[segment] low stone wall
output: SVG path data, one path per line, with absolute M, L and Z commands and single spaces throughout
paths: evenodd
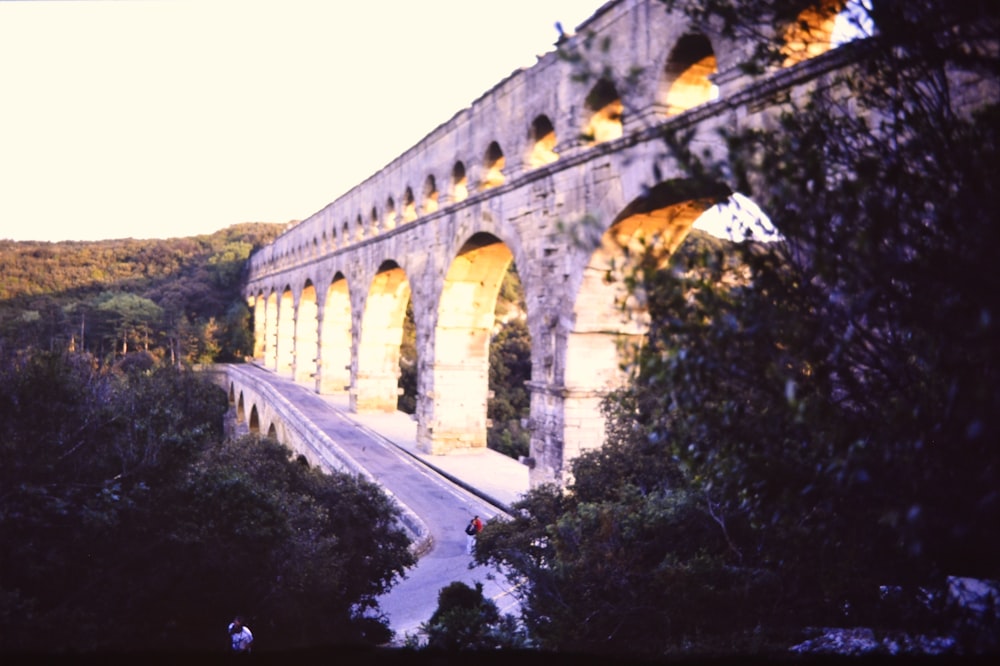
M 262 433 L 266 433 L 273 427 L 276 439 L 297 454 L 303 455 L 310 464 L 318 467 L 328 473 L 333 471 L 359 476 L 372 483 L 379 485 L 376 479 L 346 451 L 307 418 L 289 401 L 268 383 L 260 381 L 238 365 L 219 364 L 200 368 L 230 396 L 232 418 L 227 418 L 237 429 L 245 431 L 248 424 L 236 416 L 237 400 L 242 396 L 245 414 L 249 415 L 251 409 L 256 408 Z M 387 489 L 382 487 L 383 491 L 395 501 L 401 512 L 401 522 L 413 541 L 412 550 L 418 555 L 428 551 L 433 543 L 429 530 L 420 518 Z

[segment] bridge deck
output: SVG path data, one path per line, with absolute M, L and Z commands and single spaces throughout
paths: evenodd
M 401 503 L 421 519 L 431 536 L 431 547 L 402 582 L 379 601 L 399 639 L 417 631 L 420 623 L 429 619 L 437 605 L 437 594 L 442 587 L 453 581 L 483 582 L 485 594 L 494 598 L 502 612 L 510 612 L 515 603 L 503 581 L 487 581 L 488 570 L 482 567 L 469 568 L 471 557 L 466 554 L 463 528 L 474 513 L 488 520 L 528 490 L 528 469 L 516 461 L 490 450 L 437 456 L 420 453 L 416 448 L 416 423 L 404 413 L 359 415 L 348 411 L 346 397 L 320 395 L 272 372 L 255 366 L 240 366 L 241 370 L 252 373 L 256 379 L 266 381 L 362 466 Z

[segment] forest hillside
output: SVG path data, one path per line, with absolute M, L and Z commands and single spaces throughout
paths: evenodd
M 271 223 L 236 224 L 209 235 L 167 239 L 123 239 L 88 242 L 17 242 L 0 239 L 0 347 L 87 350 L 106 360 L 139 349 L 175 363 L 238 359 L 252 352 L 247 323 L 251 315 L 239 292 L 247 258 L 254 250 L 272 241 L 287 225 Z

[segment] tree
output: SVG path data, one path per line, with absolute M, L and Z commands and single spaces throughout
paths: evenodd
M 648 302 L 651 333 L 636 358 L 634 385 L 608 402 L 609 440 L 604 449 L 578 459 L 567 495 L 540 490 L 528 496 L 511 524 L 487 525 L 477 554 L 527 581 L 527 622 L 545 646 L 570 646 L 587 639 L 576 627 L 582 622 L 601 630 L 589 638 L 600 646 L 659 654 L 700 649 L 730 651 L 787 645 L 808 625 L 867 624 L 879 631 L 952 632 L 951 618 L 920 601 L 927 590 L 943 590 L 948 574 L 1000 579 L 998 419 L 1000 384 L 996 322 L 1000 290 L 992 256 L 998 234 L 993 206 L 998 158 L 996 14 L 982 3 L 904 2 L 885 0 L 866 5 L 875 36 L 848 46 L 856 60 L 833 84 L 789 105 L 776 128 L 727 132 L 728 153 L 720 159 L 693 153 L 683 134 L 665 136 L 667 147 L 695 179 L 748 195 L 765 211 L 783 238 L 771 244 L 743 243 L 728 249 L 698 243 L 676 256 L 667 272 L 663 256 L 638 257 L 630 282 Z M 697 27 L 758 40 L 752 71 L 765 71 L 788 56 L 770 28 L 778 18 L 794 22 L 808 2 L 666 2 L 688 10 Z M 964 649 L 997 649 L 999 628 L 982 626 Z M 633 632 L 614 618 L 658 617 L 661 632 Z M 719 608 L 735 608 L 741 617 L 714 616 Z M 890 601 L 881 590 L 900 590 Z
M 228 405 L 225 393 L 197 374 L 169 366 L 152 368 L 123 362 L 115 368 L 102 367 L 90 356 L 28 352 L 4 359 L 0 367 L 0 411 L 6 418 L 0 441 L 0 611 L 6 629 L 0 636 L 0 651 L 135 650 L 217 650 L 225 645 L 225 624 L 236 612 L 252 621 L 260 649 L 280 649 L 338 643 L 385 642 L 391 634 L 375 602 L 414 561 L 407 536 L 398 523 L 398 508 L 377 486 L 346 474 L 325 474 L 293 460 L 289 451 L 277 442 L 250 437 L 222 443 L 222 420 Z
M 531 378 L 531 339 L 525 320 L 514 318 L 501 325 L 499 332 L 492 338 L 490 346 L 489 386 L 494 396 L 489 402 L 487 415 L 494 425 L 488 432 L 488 447 L 514 458 L 529 455 L 529 433 L 521 428 L 520 421 L 530 412 L 530 397 L 525 384 Z
M 501 616 L 495 603 L 483 596 L 483 585 L 477 582 L 474 589 L 459 580 L 441 589 L 438 596 L 438 607 L 428 621 L 421 626 L 427 637 L 426 648 L 445 651 L 512 649 L 526 647 L 526 639 L 513 617 L 508 615 Z

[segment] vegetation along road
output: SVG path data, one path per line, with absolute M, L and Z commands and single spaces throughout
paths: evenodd
M 418 630 L 421 623 L 428 620 L 437 606 L 437 596 L 440 589 L 453 581 L 462 581 L 471 585 L 477 581 L 484 583 L 484 595 L 493 598 L 502 612 L 512 612 L 515 602 L 505 581 L 488 580 L 489 569 L 474 564 L 471 556 L 466 553 L 466 538 L 462 530 L 471 516 L 477 514 L 485 520 L 496 515 L 499 509 L 418 461 L 384 437 L 354 421 L 330 401 L 306 388 L 256 366 L 242 366 L 241 370 L 269 383 L 366 470 L 403 505 L 417 515 L 429 532 L 431 545 L 405 579 L 379 600 L 399 641 Z

